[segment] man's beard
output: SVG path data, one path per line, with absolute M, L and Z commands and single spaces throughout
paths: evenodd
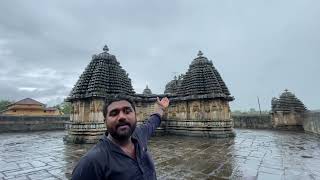
M 115 129 L 107 126 L 107 132 L 115 139 L 119 141 L 124 141 L 130 138 L 130 137 L 134 131 L 136 127 L 136 122 L 137 124 L 136 120 L 135 123 L 131 125 L 129 122 L 120 122 L 116 125 Z M 127 125 L 128 127 L 128 129 L 122 130 L 121 129 L 123 125 Z

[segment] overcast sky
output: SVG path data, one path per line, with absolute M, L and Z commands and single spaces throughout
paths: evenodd
M 0 2 L 0 99 L 19 100 L 23 98 L 30 97 L 50 105 L 60 103 L 69 93 L 84 69 L 89 63 L 93 54 L 101 53 L 105 44 L 109 45 L 110 53 L 115 55 L 122 66 L 129 74 L 136 92 L 141 93 L 147 84 L 154 93 L 163 93 L 165 84 L 173 79 L 174 75 L 186 72 L 192 60 L 196 57 L 198 50 L 202 50 L 205 56 L 211 60 L 222 76 L 235 100 L 231 104 L 232 110 L 247 110 L 252 107 L 258 109 L 257 96 L 259 96 L 262 109 L 268 111 L 271 107 L 271 97 L 278 97 L 286 87 L 292 92 L 310 109 L 320 109 L 320 0 L 276 0 L 261 1 L 228 0 L 184 1 L 167 0 L 155 1 L 151 0 L 139 1 L 132 0 L 98 1 L 44 1 L 34 0 L 22 1 L 8 0 Z

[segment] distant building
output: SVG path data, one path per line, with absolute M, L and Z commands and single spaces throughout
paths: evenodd
M 39 116 L 56 115 L 60 115 L 60 113 L 58 109 L 51 107 L 45 107 L 45 104 L 39 102 L 33 99 L 29 98 L 26 98 L 11 104 L 7 106 L 7 109 L 1 112 L 0 113 L 1 114 L 6 115 L 29 116 Z

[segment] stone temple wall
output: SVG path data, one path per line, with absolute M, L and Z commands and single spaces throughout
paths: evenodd
M 104 98 L 89 98 L 85 100 L 77 101 L 72 102 L 72 108 L 70 117 L 70 121 L 67 125 L 68 133 L 64 140 L 67 142 L 86 143 L 95 143 L 106 130 L 106 127 L 104 121 L 103 114 Z
M 306 114 L 306 117 L 303 123 L 303 127 L 306 132 L 310 132 L 312 133 L 319 134 L 320 136 L 320 112 L 313 112 L 311 111 Z
M 232 115 L 232 117 L 234 124 L 234 128 L 241 128 L 258 129 L 272 129 L 272 125 L 271 116 L 270 114 L 262 114 L 261 117 L 258 113 L 257 115 Z
M 154 112 L 156 104 L 155 101 L 137 101 L 135 102 L 136 108 L 136 112 L 137 122 L 138 126 L 139 124 L 143 124 L 147 119 L 148 121 L 149 116 Z M 157 128 L 155 134 L 158 135 L 163 135 L 165 134 L 165 130 L 166 120 L 164 117 L 161 123 L 160 127 Z
M 280 111 L 272 113 L 272 120 L 273 128 L 279 129 L 292 130 L 301 130 L 303 129 L 302 125 L 305 118 L 305 113 L 289 112 L 285 112 Z
M 215 100 L 191 100 L 187 101 L 177 100 L 170 102 L 170 105 L 166 111 L 161 125 L 157 130 L 157 134 L 168 134 L 197 136 L 216 137 L 231 137 L 235 135 L 232 129 L 232 122 L 230 118 L 230 109 L 227 101 L 222 101 L 217 99 Z M 136 104 L 137 120 L 138 118 L 139 123 L 143 123 L 154 110 L 155 105 L 155 101 L 149 101 L 141 102 L 137 101 Z
M 20 116 L 4 115 L 0 115 L 0 133 L 7 132 L 29 131 L 53 130 L 64 130 L 66 122 L 69 121 L 69 116 Z
M 150 102 L 145 102 L 137 101 L 135 102 L 136 108 L 136 114 L 137 120 L 142 122 L 143 121 L 147 120 L 150 115 L 154 112 L 155 108 L 155 103 L 154 101 Z

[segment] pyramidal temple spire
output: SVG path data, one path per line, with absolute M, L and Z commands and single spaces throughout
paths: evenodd
M 109 50 L 108 46 L 106 44 L 103 48 L 103 51 L 108 52 Z

